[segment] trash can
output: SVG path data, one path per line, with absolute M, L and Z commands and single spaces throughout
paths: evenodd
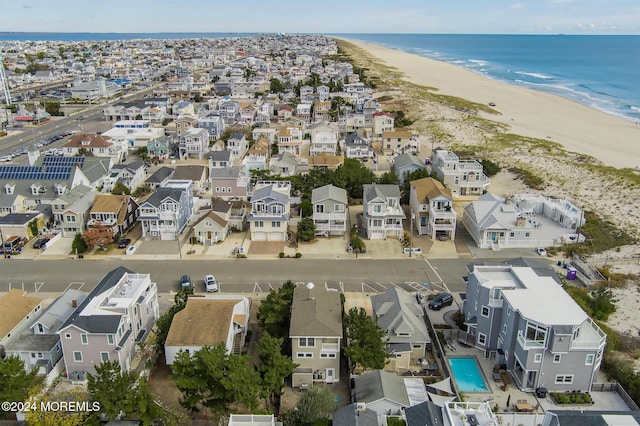
M 536 396 L 539 398 L 546 398 L 548 392 L 547 388 L 543 387 L 540 387 L 536 389 Z
M 577 276 L 577 272 L 576 268 L 570 267 L 569 267 L 567 271 L 566 278 L 568 280 L 576 280 Z

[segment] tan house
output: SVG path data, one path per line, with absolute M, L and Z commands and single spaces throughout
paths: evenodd
M 308 164 L 310 168 L 324 168 L 334 170 L 336 169 L 344 163 L 344 156 L 335 155 L 328 153 L 323 153 L 308 157 Z
M 394 131 L 394 126 L 395 120 L 392 114 L 385 112 L 377 112 L 372 115 L 373 123 L 373 134 L 378 137 L 382 137 L 384 132 Z
M 108 226 L 113 235 L 119 234 L 122 235 L 128 231 L 132 226 L 136 224 L 138 215 L 138 205 L 134 199 L 129 195 L 124 194 L 120 195 L 104 194 L 98 194 L 95 198 L 89 214 L 89 219 L 87 223 L 87 229 L 96 226 Z
M 383 151 L 385 155 L 397 155 L 406 153 L 415 154 L 419 153 L 419 141 L 411 131 L 396 130 L 398 131 L 386 131 L 382 133 L 382 137 Z
M 316 122 L 326 121 L 330 121 L 329 112 L 331 108 L 331 101 L 318 101 L 320 100 L 314 102 L 313 107 L 313 121 Z
M 26 296 L 27 292 L 19 289 L 12 289 L 7 293 L 0 297 L 0 355 L 4 355 L 6 345 L 25 331 L 29 330 L 29 326 L 32 321 L 41 308 L 42 299 L 33 297 Z
M 443 235 L 453 240 L 455 236 L 457 216 L 453 206 L 453 197 L 450 189 L 446 188 L 437 180 L 430 177 L 410 182 L 410 206 L 414 223 L 414 228 L 419 235 L 429 235 L 433 240 L 439 235 Z
M 309 283 L 295 288 L 291 310 L 291 322 L 289 334 L 292 350 L 292 361 L 299 365 L 294 371 L 292 377 L 292 387 L 307 388 L 318 382 L 331 383 L 340 382 L 340 350 L 343 337 L 341 300 L 339 292 Z
M 209 211 L 202 216 L 193 226 L 193 234 L 202 245 L 209 246 L 225 240 L 229 230 L 229 222 L 215 212 L 213 211 Z
M 289 152 L 297 158 L 299 158 L 301 154 L 301 149 L 303 141 L 303 128 L 298 126 L 285 126 L 278 130 L 276 137 L 277 139 L 278 153 Z
M 203 297 L 190 297 L 187 301 L 185 308 L 174 315 L 165 343 L 165 357 L 167 365 L 173 365 L 178 352 L 183 351 L 191 353 L 196 352 L 207 346 L 214 346 L 224 342 L 228 354 L 240 354 L 241 350 L 245 343 L 250 313 L 250 300 L 243 296 L 221 295 L 207 295 Z

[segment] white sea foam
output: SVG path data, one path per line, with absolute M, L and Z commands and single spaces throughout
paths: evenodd
M 549 79 L 553 79 L 554 77 L 538 73 L 534 73 L 519 71 L 515 71 L 514 73 L 516 74 L 528 76 L 540 79 L 548 80 Z
M 487 61 L 483 60 L 478 60 L 470 59 L 467 61 L 475 64 L 484 65 L 488 64 L 487 63 Z

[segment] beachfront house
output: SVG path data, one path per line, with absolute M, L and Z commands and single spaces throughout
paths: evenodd
M 455 238 L 457 216 L 453 206 L 453 198 L 449 189 L 444 187 L 440 182 L 435 179 L 429 177 L 410 182 L 410 207 L 415 229 L 419 235 L 427 235 L 434 239 L 439 236 L 443 236 L 452 240 L 456 239 Z
M 510 374 L 516 386 L 522 390 L 530 392 L 542 387 L 552 391 L 580 391 L 589 392 L 599 370 L 606 342 L 606 335 L 600 328 L 565 291 L 553 272 L 546 268 L 505 265 L 485 265 L 469 264 L 465 299 L 463 303 L 463 311 L 468 330 L 467 343 L 481 350 L 484 356 L 492 359 Z
M 477 200 L 472 202 L 464 208 L 462 222 L 469 233 L 479 247 L 497 250 L 504 248 L 529 247 L 544 247 L 576 242 L 580 239 L 576 229 L 584 223 L 583 211 L 565 199 L 556 199 L 535 194 L 518 194 L 508 198 L 499 197 L 487 192 Z
M 483 173 L 483 166 L 476 160 L 460 160 L 456 154 L 446 150 L 438 149 L 434 151 L 431 159 L 433 170 L 437 176 L 452 193 L 455 198 L 468 195 L 481 195 L 486 192 L 490 183 L 490 179 Z
M 384 184 L 367 184 L 363 186 L 363 225 L 368 239 L 385 239 L 388 237 L 393 237 L 398 238 L 402 237 L 403 229 L 402 221 L 406 218 L 400 204 L 400 190 L 398 185 Z
M 416 154 L 419 152 L 419 141 L 416 135 L 414 135 L 411 131 L 401 130 L 394 130 L 390 131 L 384 131 L 382 134 L 382 146 L 384 155 L 391 156 L 407 153 Z
M 346 158 L 367 159 L 373 157 L 374 153 L 370 140 L 366 139 L 355 132 L 351 132 L 342 142 L 344 154 Z

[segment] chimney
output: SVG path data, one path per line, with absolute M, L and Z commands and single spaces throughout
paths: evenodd
M 73 308 L 76 308 L 77 306 L 77 301 L 76 299 L 72 299 L 71 304 Z

